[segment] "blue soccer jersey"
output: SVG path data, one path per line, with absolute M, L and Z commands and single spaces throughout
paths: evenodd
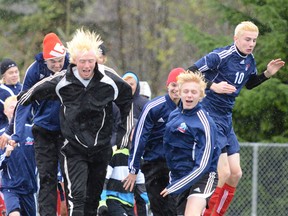
M 203 72 L 207 80 L 217 83 L 224 81 L 236 87 L 237 90 L 231 94 L 218 94 L 211 90 L 206 91 L 207 96 L 202 101 L 208 100 L 213 105 L 225 110 L 226 111 L 231 112 L 235 102 L 235 99 L 239 94 L 241 90 L 245 85 L 252 75 L 257 75 L 256 63 L 253 55 L 251 54 L 245 56 L 240 54 L 235 45 L 235 44 L 221 48 L 217 48 L 205 56 L 198 60 L 195 64 L 199 71 Z

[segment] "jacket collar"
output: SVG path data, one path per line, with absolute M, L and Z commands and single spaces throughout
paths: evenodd
M 71 64 L 73 63 L 69 64 L 67 69 L 66 76 L 67 81 L 68 81 L 79 84 L 80 82 L 82 86 L 82 84 L 76 77 L 73 72 L 73 67 L 76 67 L 76 64 Z M 99 80 L 97 81 L 102 80 L 100 79 L 104 76 L 98 69 L 98 64 L 96 63 L 94 70 L 94 76 L 92 78 L 90 83 L 94 83 L 91 81 Z
M 184 115 L 186 115 L 190 116 L 194 114 L 199 111 L 202 107 L 202 106 L 199 102 L 194 108 L 190 109 L 183 109 L 182 104 L 179 108 Z

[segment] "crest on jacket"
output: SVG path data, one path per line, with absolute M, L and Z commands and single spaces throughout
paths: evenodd
M 182 132 L 180 133 L 185 133 L 187 129 L 187 126 L 185 122 L 184 122 L 180 124 L 177 129 L 178 129 L 178 131 Z

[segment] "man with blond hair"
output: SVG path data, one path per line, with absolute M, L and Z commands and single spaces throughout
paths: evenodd
M 249 21 L 244 21 L 236 26 L 234 36 L 234 43 L 228 46 L 216 49 L 198 60 L 189 70 L 194 71 L 198 70 L 205 74 L 207 81 L 206 97 L 202 101 L 203 106 L 213 118 L 218 128 L 218 141 L 221 149 L 221 153 L 218 164 L 218 173 L 219 179 L 218 184 L 209 202 L 209 208 L 205 211 L 204 216 L 214 215 L 212 216 L 224 215 L 228 208 L 234 196 L 236 188 L 242 175 L 242 171 L 240 165 L 240 146 L 232 126 L 232 110 L 234 106 L 235 100 L 244 86 L 248 89 L 252 89 L 267 80 L 275 74 L 284 66 L 285 62 L 280 59 L 274 59 L 267 64 L 267 68 L 262 74 L 257 74 L 256 62 L 252 53 L 255 47 L 259 32 L 258 27 L 253 23 Z
M 169 184 L 161 193 L 164 197 L 170 194 L 176 194 L 177 215 L 194 216 L 199 216 L 205 207 L 217 184 L 217 162 L 219 157 L 220 151 L 217 145 L 217 128 L 213 120 L 209 115 L 202 107 L 200 102 L 205 96 L 205 92 L 206 84 L 204 80 L 204 76 L 200 72 L 196 73 L 184 72 L 177 77 L 177 81 L 179 88 L 179 93 L 182 105 L 170 113 L 163 138 L 163 143 L 167 165 L 170 171 L 170 179 Z
M 110 143 L 113 119 L 112 110 L 112 102 L 114 101 L 119 108 L 121 113 L 121 122 L 118 129 L 117 142 L 121 146 L 128 142 L 129 134 L 132 124 L 132 117 L 130 112 L 132 101 L 132 94 L 131 87 L 123 80 L 111 69 L 103 65 L 98 65 L 96 60 L 99 55 L 99 45 L 103 43 L 98 34 L 87 30 L 77 29 L 71 41 L 66 44 L 70 55 L 70 63 L 66 71 L 61 72 L 38 83 L 22 96 L 20 100 L 20 104 L 26 104 L 37 99 L 51 98 L 58 96 L 62 104 L 60 112 L 60 124 L 62 133 L 65 139 L 65 143 L 61 150 L 64 157 L 64 166 L 65 176 L 67 180 L 67 188 L 68 210 L 70 216 L 93 216 L 97 214 L 97 209 L 105 178 L 106 173 L 106 169 L 112 154 L 112 149 Z

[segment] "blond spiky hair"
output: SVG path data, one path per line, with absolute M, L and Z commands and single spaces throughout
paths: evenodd
M 71 41 L 67 43 L 67 48 L 70 55 L 70 63 L 75 63 L 75 59 L 78 53 L 81 52 L 87 52 L 91 50 L 93 50 L 97 58 L 100 54 L 99 46 L 100 45 L 104 42 L 101 39 L 100 35 L 99 35 L 92 31 L 92 32 L 88 30 L 85 30 L 82 28 L 78 29 L 77 29 Z
M 207 95 L 205 95 L 205 90 L 207 85 L 205 81 L 204 75 L 200 72 L 198 71 L 192 72 L 188 70 L 182 73 L 177 76 L 177 82 L 180 90 L 181 90 L 183 83 L 190 82 L 194 82 L 199 84 L 200 86 L 200 97 L 203 98 Z
M 238 37 L 242 35 L 243 33 L 243 31 L 248 31 L 255 32 L 259 33 L 259 29 L 258 28 L 253 22 L 249 21 L 244 21 L 242 22 L 236 26 L 234 34 L 234 36 L 238 36 Z

